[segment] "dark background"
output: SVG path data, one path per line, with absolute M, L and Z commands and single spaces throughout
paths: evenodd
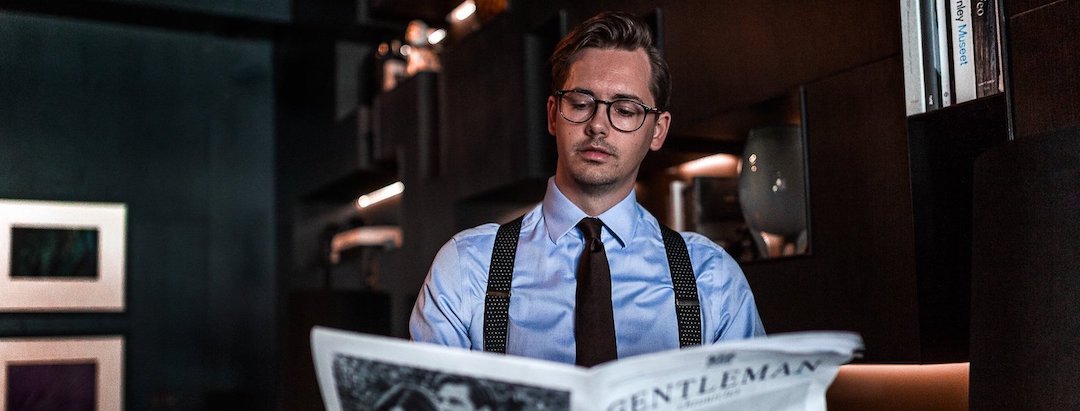
M 1076 1 L 1004 1 L 1007 93 L 908 118 L 904 114 L 898 2 L 892 1 L 684 1 L 510 2 L 509 10 L 447 45 L 441 74 L 415 77 L 387 95 L 375 93 L 373 54 L 377 43 L 402 35 L 407 19 L 419 17 L 438 25 L 455 3 L 436 0 L 248 0 L 222 1 L 135 0 L 0 1 L 0 198 L 127 203 L 127 309 L 122 313 L 0 313 L 0 337 L 116 334 L 125 336 L 125 409 L 319 409 L 304 336 L 313 323 L 405 337 L 408 311 L 436 249 L 457 230 L 486 221 L 506 221 L 542 197 L 543 180 L 553 171 L 553 145 L 542 122 L 547 73 L 542 63 L 563 30 L 602 9 L 622 9 L 648 16 L 657 28 L 674 77 L 673 127 L 664 153 L 648 158 L 641 179 L 656 177 L 668 165 L 713 152 L 739 152 L 746 109 L 801 88 L 808 154 L 812 255 L 744 265 L 769 332 L 844 328 L 860 332 L 867 342 L 866 361 L 912 363 L 969 360 L 969 352 L 1004 358 L 994 336 L 1008 333 L 1009 325 L 995 325 L 990 336 L 970 330 L 972 314 L 972 233 L 989 232 L 972 222 L 972 212 L 994 195 L 972 196 L 973 162 L 986 150 L 1064 130 L 1080 125 L 1079 37 L 1069 24 L 1080 12 Z M 400 224 L 406 239 L 401 249 L 377 251 L 378 281 L 374 287 L 347 273 L 327 277 L 322 255 L 325 231 L 357 217 L 349 201 L 397 179 L 407 184 L 403 198 L 359 215 L 364 224 Z M 1042 294 L 1032 294 L 1009 318 L 1077 312 L 1066 297 L 1053 310 L 1033 308 Z M 1069 320 L 1039 323 L 1060 339 L 1078 337 Z M 1068 262 L 1061 250 L 1074 242 L 1041 240 L 1038 252 Z M 1006 233 L 1023 242 L 1042 230 L 1035 219 Z M 1048 342 L 1033 345 L 1032 352 L 1067 349 Z M 979 364 L 972 364 L 972 386 L 992 387 L 979 382 Z M 1019 359 L 991 370 L 1006 376 Z M 982 389 L 987 397 L 1006 390 Z

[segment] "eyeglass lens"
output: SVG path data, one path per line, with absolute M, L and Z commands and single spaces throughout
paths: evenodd
M 608 103 L 607 112 L 608 118 L 614 128 L 620 131 L 629 132 L 635 131 L 641 127 L 647 114 L 646 109 L 637 101 L 626 99 L 618 99 Z M 560 112 L 566 120 L 576 123 L 583 123 L 592 118 L 596 111 L 599 103 L 595 97 L 584 93 L 571 91 L 562 94 L 560 101 Z

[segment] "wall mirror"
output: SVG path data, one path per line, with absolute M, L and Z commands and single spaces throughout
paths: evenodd
M 663 149 L 643 169 L 639 192 L 642 202 L 659 218 L 673 228 L 701 233 L 716 242 L 741 262 L 808 255 L 811 249 L 807 161 L 802 89 L 796 89 L 742 109 L 725 112 L 697 122 L 683 129 L 673 131 Z

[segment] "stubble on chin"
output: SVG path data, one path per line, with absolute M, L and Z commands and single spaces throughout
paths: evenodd
M 614 174 L 617 167 L 617 160 L 613 158 L 613 162 L 605 163 L 598 163 L 578 158 L 578 165 L 571 169 L 570 177 L 579 188 L 582 191 L 589 194 L 602 194 L 608 192 L 616 186 L 617 179 Z
M 607 176 L 598 176 L 574 174 L 571 177 L 582 192 L 592 195 L 598 195 L 606 193 L 612 190 L 615 186 L 615 180 Z

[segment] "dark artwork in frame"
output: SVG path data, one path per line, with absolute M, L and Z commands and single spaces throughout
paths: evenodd
M 92 362 L 58 363 L 8 364 L 7 369 L 8 385 L 5 389 L 7 411 L 55 410 L 78 411 L 93 411 L 97 409 L 97 363 Z
M 761 258 L 749 228 L 742 213 L 739 200 L 739 181 L 735 178 L 713 177 L 693 177 L 689 186 L 685 189 L 687 228 L 706 236 L 725 249 L 728 254 L 740 261 L 752 261 Z
M 14 278 L 95 279 L 99 277 L 99 231 L 94 228 L 79 229 L 24 227 L 16 226 L 11 228 L 10 276 Z

